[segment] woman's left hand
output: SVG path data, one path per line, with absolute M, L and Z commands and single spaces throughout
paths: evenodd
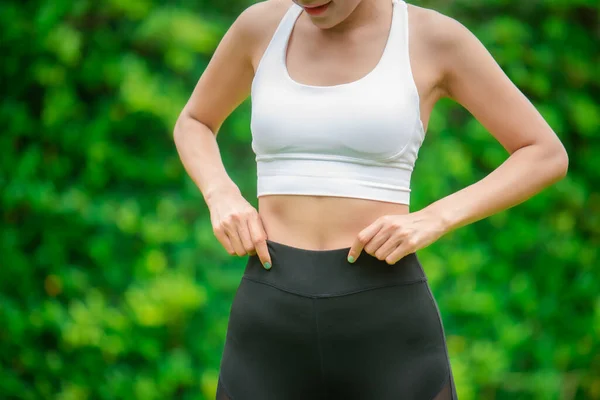
M 348 261 L 352 263 L 358 258 L 363 250 L 373 256 L 392 265 L 405 256 L 429 245 L 446 233 L 443 221 L 439 217 L 423 211 L 401 215 L 387 215 L 379 218 L 360 232 L 349 251 Z

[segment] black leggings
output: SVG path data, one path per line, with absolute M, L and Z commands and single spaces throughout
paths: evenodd
M 410 254 L 392 266 L 363 252 L 353 265 L 346 261 L 349 248 L 320 251 L 295 248 L 268 240 L 272 263 L 272 270 L 265 270 L 256 256 L 250 256 L 232 304 L 219 377 L 217 400 L 457 400 L 439 309 L 430 291 L 425 274 L 415 254 Z

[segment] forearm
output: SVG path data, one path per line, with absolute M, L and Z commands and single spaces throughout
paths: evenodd
M 174 139 L 177 150 L 183 165 L 189 175 L 201 192 L 208 205 L 215 194 L 223 192 L 234 192 L 238 193 L 239 189 L 231 179 L 227 173 L 222 161 L 216 139 L 216 135 L 205 125 L 198 121 L 190 117 L 181 116 L 174 129 Z
M 480 220 L 521 203 L 562 178 L 566 174 L 568 161 L 566 154 L 560 151 L 548 152 L 542 145 L 529 145 L 516 151 L 500 166 L 482 180 L 440 200 L 421 210 L 432 213 L 441 219 L 445 233 L 455 229 Z

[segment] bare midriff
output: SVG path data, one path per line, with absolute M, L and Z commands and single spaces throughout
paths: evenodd
M 322 196 L 290 195 L 267 195 L 259 197 L 259 212 L 269 240 L 294 247 L 311 250 L 327 250 L 351 247 L 359 232 L 372 223 L 381 216 L 395 214 L 407 214 L 409 210 L 408 205 L 363 199 Z

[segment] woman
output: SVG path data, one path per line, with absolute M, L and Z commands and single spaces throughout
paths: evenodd
M 524 95 L 515 87 L 479 41 L 463 26 L 447 16 L 395 0 L 271 0 L 253 5 L 243 12 L 227 32 L 177 121 L 174 134 L 181 161 L 207 201 L 216 238 L 231 255 L 250 256 L 232 306 L 216 398 L 241 400 L 348 399 L 391 399 L 440 400 L 457 398 L 439 312 L 415 253 L 452 230 L 518 204 L 566 175 L 568 163 L 566 152 L 556 135 Z M 468 109 L 510 153 L 508 159 L 484 179 L 418 211 L 409 212 L 410 178 L 434 103 L 444 97 L 452 98 Z M 250 94 L 252 101 L 252 148 L 256 154 L 259 204 L 257 212 L 243 197 L 223 168 L 215 138 L 223 121 Z

